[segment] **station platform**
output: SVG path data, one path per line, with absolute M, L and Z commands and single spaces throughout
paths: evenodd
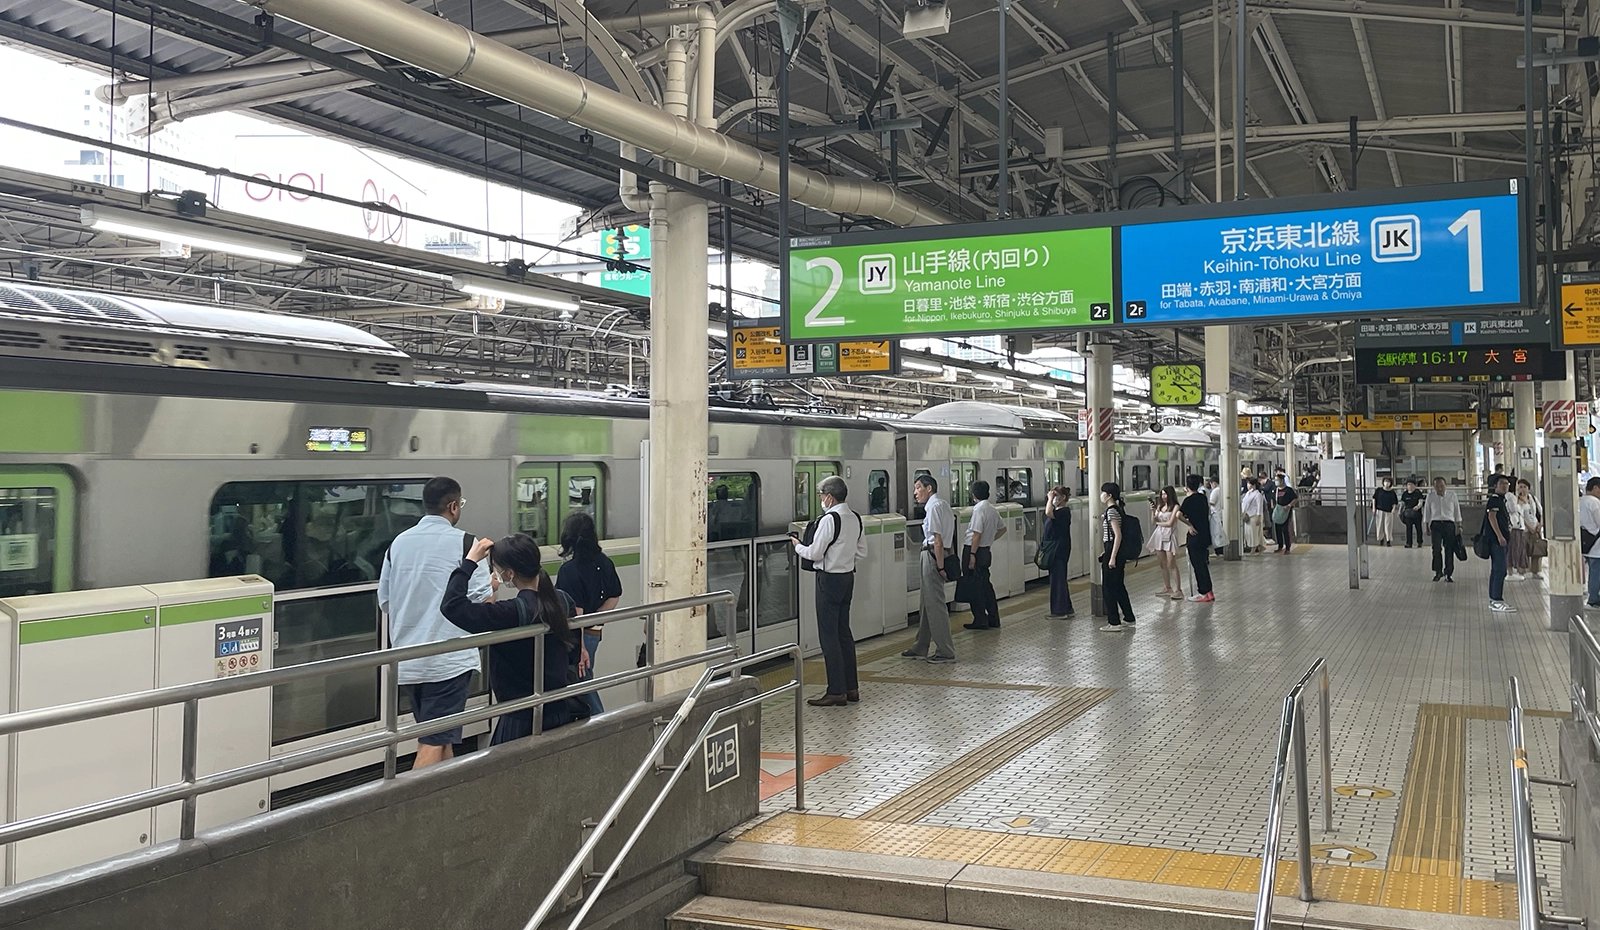
M 900 656 L 913 630 L 860 644 L 862 704 L 806 710 L 807 810 L 793 813 L 792 714 L 775 708 L 763 720 L 763 821 L 748 826 L 723 854 L 781 861 L 793 856 L 860 856 L 881 872 L 887 857 L 1035 873 L 1040 878 L 1113 882 L 1097 892 L 1169 905 L 1224 894 L 1233 910 L 1246 908 L 1258 889 L 1272 762 L 1283 695 L 1318 657 L 1327 657 L 1332 675 L 1333 833 L 1320 833 L 1322 803 L 1316 697 L 1307 696 L 1316 895 L 1320 902 L 1364 906 L 1360 924 L 1411 927 L 1425 914 L 1507 919 L 1515 917 L 1505 700 L 1508 675 L 1522 680 L 1532 772 L 1557 772 L 1558 719 L 1567 711 L 1567 636 L 1547 631 L 1547 590 L 1534 579 L 1507 587 L 1516 615 L 1488 611 L 1486 561 L 1458 566 L 1455 584 L 1432 583 L 1428 550 L 1374 550 L 1370 579 L 1351 592 L 1343 546 L 1300 546 L 1289 556 L 1251 555 L 1240 562 L 1213 561 L 1217 602 L 1200 604 L 1163 599 L 1153 558 L 1128 573 L 1138 627 L 1118 634 L 1097 631 L 1084 583 L 1074 584 L 1075 619 L 1049 620 L 1042 588 L 1002 603 L 999 632 L 955 630 L 959 662 L 940 666 Z M 1546 910 L 1560 910 L 1559 849 L 1539 844 Z M 1556 830 L 1558 789 L 1534 786 L 1536 828 Z M 1278 870 L 1278 893 L 1293 896 L 1297 871 L 1285 862 Z M 1287 813 L 1279 855 L 1296 855 L 1294 816 Z M 821 660 L 807 664 L 808 693 L 821 690 Z

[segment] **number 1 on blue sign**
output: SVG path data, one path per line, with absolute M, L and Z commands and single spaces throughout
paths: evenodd
M 1458 236 L 1465 230 L 1467 237 L 1469 291 L 1476 293 L 1484 291 L 1484 282 L 1481 210 L 1471 209 L 1462 214 L 1447 229 L 1454 236 Z

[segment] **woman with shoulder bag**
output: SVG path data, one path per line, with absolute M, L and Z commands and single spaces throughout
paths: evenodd
M 543 623 L 551 629 L 544 637 L 543 687 L 546 694 L 564 688 L 586 672 L 590 663 L 579 634 L 568 625 L 577 610 L 570 597 L 558 591 L 542 566 L 539 547 L 528 535 L 519 533 L 503 538 L 498 544 L 487 538 L 479 539 L 449 579 L 440 609 L 445 618 L 466 632 L 478 633 Z M 532 637 L 490 646 L 490 682 L 495 702 L 504 703 L 533 694 L 534 644 Z M 467 584 L 479 563 L 493 552 L 492 570 L 516 590 L 516 598 L 475 604 L 467 598 Z M 544 731 L 590 716 L 589 704 L 580 697 L 555 698 L 541 708 Z M 496 745 L 533 734 L 531 709 L 499 716 L 490 745 Z
M 1534 579 L 1542 579 L 1542 561 L 1548 554 L 1548 541 L 1544 536 L 1542 522 L 1542 507 L 1537 497 L 1533 495 L 1530 483 L 1525 479 L 1519 479 L 1516 497 L 1522 512 L 1530 577 Z
M 1068 584 L 1069 564 L 1072 545 L 1071 530 L 1072 515 L 1068 505 L 1069 493 L 1065 486 L 1057 486 L 1048 491 L 1040 545 L 1047 550 L 1041 555 L 1049 574 L 1050 590 L 1050 604 L 1049 615 L 1051 619 L 1064 619 L 1075 615 Z

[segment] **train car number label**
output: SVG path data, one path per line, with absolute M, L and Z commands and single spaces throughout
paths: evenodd
M 216 677 L 229 677 L 261 669 L 264 621 L 257 618 L 219 622 L 214 627 L 213 639 Z
M 737 723 L 708 735 L 703 745 L 706 791 L 708 792 L 738 779 L 740 772 L 740 758 Z

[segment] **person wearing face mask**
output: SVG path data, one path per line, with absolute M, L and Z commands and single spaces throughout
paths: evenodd
M 1405 489 L 1400 495 L 1400 520 L 1405 525 L 1406 537 L 1405 548 L 1413 548 L 1413 537 L 1419 547 L 1423 542 L 1424 532 L 1422 510 L 1425 494 L 1418 486 L 1415 478 L 1407 480 Z
M 1289 485 L 1286 475 L 1281 473 L 1277 477 L 1277 483 L 1273 496 L 1272 518 L 1274 538 L 1276 543 L 1275 554 L 1289 554 L 1292 548 L 1293 528 L 1293 512 L 1298 503 L 1299 496 L 1295 489 Z
M 578 609 L 570 596 L 558 590 L 542 566 L 540 548 L 529 535 L 517 533 L 496 542 L 481 537 L 449 577 L 439 609 L 452 624 L 468 632 L 479 633 L 545 623 L 546 627 L 542 685 L 545 693 L 558 691 L 586 675 L 590 663 L 580 635 L 570 624 Z M 496 702 L 505 703 L 533 694 L 534 643 L 532 637 L 490 646 L 489 682 Z M 493 569 L 503 583 L 517 590 L 514 599 L 475 604 L 468 596 L 468 583 L 493 552 Z M 590 715 L 590 704 L 581 697 L 557 698 L 542 706 L 542 728 L 547 731 Z M 532 709 L 501 715 L 496 721 L 491 746 L 533 734 Z
M 1384 477 L 1380 483 L 1380 487 L 1374 491 L 1372 511 L 1375 537 L 1378 546 L 1392 546 L 1394 515 L 1399 502 L 1390 477 Z

